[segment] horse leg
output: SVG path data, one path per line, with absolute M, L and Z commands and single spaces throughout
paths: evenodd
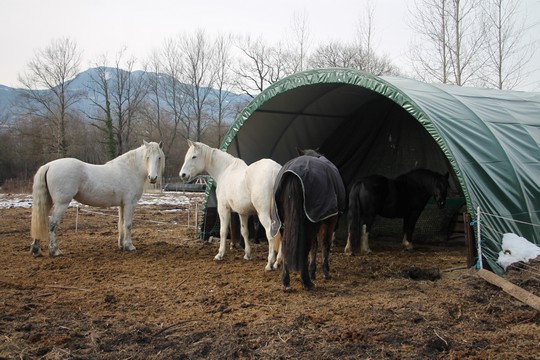
M 274 252 L 277 246 L 277 255 L 275 261 L 272 268 L 276 269 L 283 263 L 282 244 L 282 235 L 279 231 L 278 233 L 274 239 Z
M 282 269 L 282 281 L 283 291 L 289 291 L 291 290 L 290 281 L 290 276 L 288 268 L 288 266 L 284 262 Z
M 123 226 L 124 220 L 124 208 L 122 204 L 118 209 L 118 231 L 119 235 L 118 240 L 118 248 L 123 251 L 124 237 L 124 230 Z
M 366 255 L 371 253 L 371 251 L 369 247 L 369 230 L 366 224 L 364 224 L 363 226 L 362 224 L 361 238 L 361 242 L 360 253 Z
M 268 240 L 269 249 L 268 250 L 268 261 L 265 270 L 270 271 L 276 268 L 273 266 L 276 262 L 276 257 L 275 238 L 271 236 L 271 220 L 269 215 L 260 213 L 259 216 L 259 221 L 260 225 L 262 225 L 265 230 L 266 237 Z
M 36 257 L 41 257 L 42 255 L 41 247 L 40 243 L 40 239 L 34 239 L 31 245 L 31 254 L 35 255 L 33 256 Z
M 53 205 L 51 216 L 49 220 L 49 243 L 48 247 L 49 251 L 49 255 L 54 257 L 63 255 L 58 246 L 57 239 L 57 230 L 66 210 L 69 205 L 69 201 L 62 203 L 58 202 Z
M 299 239 L 302 243 L 302 241 L 307 242 L 305 246 L 309 249 L 308 252 L 303 255 L 305 260 L 303 262 L 300 272 L 301 282 L 305 290 L 311 290 L 314 286 L 312 279 L 315 279 L 316 265 L 316 261 L 318 240 L 317 238 L 320 226 L 320 223 L 315 224 L 311 223 L 304 215 L 304 222 L 303 226 L 305 227 L 305 239 Z M 311 258 L 308 265 L 309 256 Z
M 318 240 L 316 236 L 311 246 L 310 254 L 309 273 L 311 281 L 316 279 L 316 260 L 318 248 Z
M 248 215 L 239 215 L 240 218 L 241 234 L 244 240 L 244 248 L 245 252 L 244 259 L 247 260 L 251 260 L 251 249 L 249 239 L 248 219 Z
M 231 218 L 230 210 L 224 206 L 220 206 L 218 203 L 218 212 L 220 220 L 220 244 L 218 253 L 213 260 L 219 261 L 223 260 L 225 254 L 226 248 L 226 241 L 227 233 L 229 225 Z
M 300 272 L 301 282 L 305 290 L 309 290 L 313 289 L 314 285 L 310 278 L 307 261 L 302 268 Z
M 133 214 L 135 205 L 133 204 L 129 204 L 124 206 L 123 223 L 123 231 L 124 233 L 122 250 L 127 251 L 132 251 L 137 250 L 132 243 L 131 235 L 132 223 Z
M 324 225 L 323 232 L 324 230 L 323 236 L 324 234 L 323 241 L 323 262 L 322 266 L 323 272 L 323 279 L 327 281 L 330 277 L 329 258 L 332 241 L 332 238 L 334 233 L 333 229 L 334 229 L 337 222 L 337 217 L 332 219 L 329 223 Z
M 350 228 L 349 228 L 346 245 L 344 251 L 345 254 L 350 256 L 354 255 L 353 250 L 352 252 L 351 241 L 351 233 Z
M 415 226 L 418 219 L 420 215 L 420 212 L 416 213 L 417 212 L 410 214 L 406 217 L 404 219 L 404 226 L 403 230 L 404 236 L 402 241 L 402 245 L 405 250 L 413 250 L 412 237 Z

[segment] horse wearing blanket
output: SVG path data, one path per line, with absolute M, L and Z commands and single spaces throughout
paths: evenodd
M 317 246 L 320 238 L 323 248 L 323 279 L 329 279 L 329 256 L 331 241 L 338 219 L 338 215 L 344 210 L 346 202 L 346 193 L 344 185 L 338 170 L 328 159 L 312 150 L 299 150 L 300 156 L 291 160 L 284 165 L 275 182 L 274 192 L 276 206 L 273 211 L 273 221 L 272 234 L 282 232 L 282 243 L 281 248 L 283 259 L 282 284 L 285 291 L 290 290 L 290 279 L 289 270 L 300 272 L 302 286 L 307 290 L 312 289 L 314 285 L 312 281 L 315 277 L 316 267 Z M 311 252 L 311 260 L 308 267 L 308 257 Z

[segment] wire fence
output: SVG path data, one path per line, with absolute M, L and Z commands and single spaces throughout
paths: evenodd
M 198 232 L 201 219 L 203 196 L 199 194 L 173 193 L 158 193 L 149 191 L 145 193 L 137 205 L 134 212 L 134 218 L 138 218 L 136 222 L 161 225 L 171 225 L 191 228 Z M 71 202 L 70 207 L 76 208 L 75 229 L 76 233 L 79 229 L 79 223 L 82 217 L 86 214 L 118 218 L 118 211 L 113 207 L 109 208 L 99 209 L 85 205 L 75 201 Z M 164 207 L 162 211 L 176 215 L 175 220 L 165 221 L 156 220 L 138 217 L 137 207 Z

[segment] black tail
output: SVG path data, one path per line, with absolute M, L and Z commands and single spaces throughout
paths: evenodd
M 364 184 L 360 181 L 354 183 L 351 189 L 349 194 L 348 213 L 348 226 L 350 241 L 351 249 L 353 253 L 356 253 L 360 247 L 361 231 L 364 220 L 363 219 L 362 194 L 365 191 Z
M 284 225 L 282 244 L 282 250 L 285 261 L 290 270 L 295 271 L 301 271 L 307 261 L 310 248 L 310 244 L 306 236 L 305 230 L 307 218 L 304 213 L 303 205 L 304 201 L 304 196 L 302 187 L 300 181 L 296 175 L 286 175 L 282 177 L 280 201 L 278 205 L 281 219 Z

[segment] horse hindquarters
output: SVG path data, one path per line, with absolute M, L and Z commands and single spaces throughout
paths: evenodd
M 35 256 L 41 256 L 40 239 L 48 239 L 49 227 L 49 223 L 48 216 L 52 206 L 52 200 L 47 187 L 46 175 L 49 168 L 48 164 L 39 168 L 34 177 L 32 196 L 32 207 L 31 234 L 33 241 L 31 247 L 31 253 Z

